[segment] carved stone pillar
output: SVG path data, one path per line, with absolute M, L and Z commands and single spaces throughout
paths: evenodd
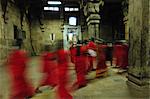
M 100 22 L 100 18 L 101 19 L 99 14 L 101 6 L 102 7 L 104 3 L 102 0 L 93 0 L 95 1 L 92 0 L 90 1 L 88 1 L 84 7 L 84 15 L 88 18 L 86 19 L 88 30 L 88 37 L 91 38 L 89 37 L 99 38 L 100 32 L 99 34 L 100 28 L 99 29 L 100 25 L 99 27 Z
M 148 0 L 129 0 L 129 35 L 130 33 L 129 40 L 129 62 L 128 79 L 127 84 L 129 85 L 129 89 L 130 87 L 132 93 L 138 95 L 144 95 L 148 97 L 150 96 L 150 58 L 150 17 L 150 1 Z
M 124 18 L 123 19 L 125 27 L 125 40 L 127 40 L 128 42 L 129 38 L 129 26 L 128 13 L 129 0 L 123 0 L 122 5 L 123 12 Z
M 88 31 L 89 37 L 92 37 L 99 38 L 99 29 L 100 19 L 100 15 L 98 14 L 90 14 L 90 16 L 88 17 L 86 21 L 87 21 Z
M 125 40 L 127 40 L 128 42 L 129 38 L 129 23 L 127 15 L 125 18 L 124 16 L 123 22 L 124 20 L 125 30 Z

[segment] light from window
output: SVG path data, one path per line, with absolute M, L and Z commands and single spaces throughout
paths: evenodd
M 53 7 L 49 7 L 49 10 L 53 10 L 54 8 Z
M 59 11 L 59 7 L 44 7 L 44 10 L 57 11 Z
M 73 8 L 65 7 L 65 11 L 79 11 L 79 8 Z
M 74 11 L 79 11 L 79 8 L 74 8 Z
M 65 11 L 69 11 L 69 7 L 65 7 Z
M 75 17 L 69 17 L 69 25 L 76 25 L 77 23 L 77 18 Z
M 59 11 L 59 8 L 58 7 L 54 7 L 53 10 L 55 11 Z
M 70 11 L 74 11 L 74 9 L 72 8 L 70 8 Z
M 49 7 L 44 7 L 44 10 L 49 10 Z
M 55 5 L 60 5 L 62 3 L 59 1 L 48 1 L 48 4 Z

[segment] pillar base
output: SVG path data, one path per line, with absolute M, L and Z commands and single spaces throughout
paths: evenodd
M 150 79 L 143 79 L 145 78 L 140 79 L 135 77 L 131 75 L 128 75 L 128 79 L 127 84 L 130 92 L 133 96 L 144 97 L 146 97 L 143 99 L 149 99 L 150 97 Z

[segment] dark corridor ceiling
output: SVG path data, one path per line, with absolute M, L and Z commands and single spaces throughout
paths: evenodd
M 46 3 L 47 5 L 47 1 L 51 1 L 49 0 L 14 0 L 19 8 L 22 9 L 24 9 L 28 10 L 29 13 L 31 17 L 34 17 L 41 18 L 43 11 L 43 7 Z M 60 0 L 63 4 L 68 4 L 68 5 L 76 3 L 81 3 L 79 2 L 83 0 Z M 112 3 L 110 4 L 114 3 L 112 4 L 116 3 L 120 3 L 123 1 L 121 0 L 104 0 L 105 3 Z M 50 0 L 52 1 L 58 1 L 58 0 Z M 1 0 L 4 1 L 6 0 Z M 89 0 L 84 0 L 87 1 Z

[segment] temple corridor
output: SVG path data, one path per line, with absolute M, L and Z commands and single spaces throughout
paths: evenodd
M 150 99 L 150 0 L 0 0 L 0 99 Z

